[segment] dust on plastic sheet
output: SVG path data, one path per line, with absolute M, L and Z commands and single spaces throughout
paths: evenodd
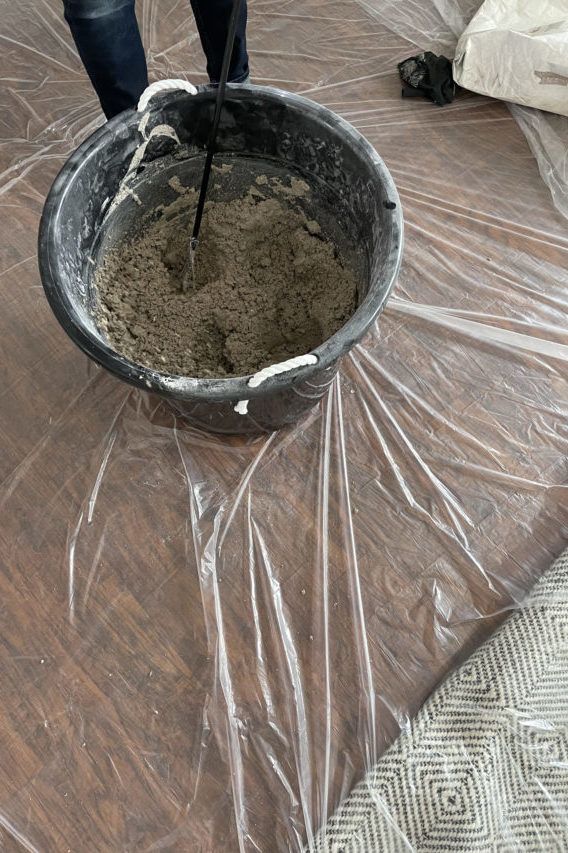
M 42 203 L 55 173 L 74 146 L 101 122 L 99 110 L 63 24 L 59 2 L 2 3 L 0 198 L 1 259 L 0 654 L 0 836 L 9 850 L 299 850 L 401 730 L 442 677 L 471 651 L 522 598 L 562 546 L 567 534 L 568 235 L 523 137 L 505 105 L 468 95 L 441 111 L 422 101 L 401 101 L 395 63 L 427 44 L 392 20 L 403 6 L 416 29 L 415 3 L 384 3 L 377 18 L 367 4 L 313 0 L 251 3 L 249 32 L 255 80 L 304 93 L 344 115 L 376 145 L 396 179 L 406 216 L 406 252 L 399 282 L 378 327 L 347 359 L 327 399 L 301 426 L 253 440 L 225 439 L 189 430 L 159 399 L 131 389 L 89 364 L 59 329 L 43 297 L 36 267 L 35 237 Z M 140 5 L 139 14 L 153 78 L 179 76 L 203 82 L 203 61 L 186 2 L 157 0 Z

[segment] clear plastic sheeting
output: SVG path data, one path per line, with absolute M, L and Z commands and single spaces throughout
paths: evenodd
M 422 48 L 443 53 L 453 58 L 458 40 L 482 4 L 481 0 L 357 0 L 375 19 Z M 543 111 L 510 104 L 513 114 L 522 130 L 537 161 L 542 178 L 549 188 L 556 206 L 564 216 L 568 218 L 568 118 L 564 115 L 552 115 Z M 534 15 L 534 29 L 539 28 L 539 4 L 520 1 L 520 9 L 527 19 Z M 556 3 L 552 0 L 558 16 L 558 31 L 565 30 L 567 8 L 562 0 Z
M 524 597 L 567 540 L 568 236 L 519 128 L 503 104 L 468 94 L 441 111 L 420 100 L 401 100 L 396 63 L 424 45 L 400 36 L 388 20 L 388 3 L 380 20 L 354 0 L 251 2 L 249 34 L 255 80 L 302 92 L 341 113 L 372 141 L 393 173 L 404 205 L 407 248 L 399 282 L 376 330 L 349 355 L 325 402 L 297 427 L 252 440 L 217 438 L 188 428 L 161 400 L 125 386 L 88 362 L 59 329 L 44 299 L 37 272 L 35 240 L 42 203 L 52 178 L 73 147 L 102 120 L 66 30 L 58 2 L 1 2 L 0 294 L 0 439 L 0 840 L 7 849 L 74 850 L 300 851 L 401 731 L 442 678 L 467 656 Z M 181 0 L 149 0 L 138 9 L 153 78 L 182 76 L 201 83 L 203 62 L 187 4 Z

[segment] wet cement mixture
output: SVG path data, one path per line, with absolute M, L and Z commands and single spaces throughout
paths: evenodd
M 288 187 L 278 180 L 259 176 L 244 197 L 229 201 L 211 201 L 206 205 L 193 281 L 186 293 L 181 289 L 196 195 L 195 190 L 184 188 L 176 177 L 169 182 L 180 197 L 145 225 L 137 235 L 108 250 L 94 279 L 98 294 L 98 322 L 114 349 L 137 363 L 166 373 L 196 377 L 223 377 L 252 374 L 263 367 L 312 350 L 339 329 L 355 311 L 357 294 L 355 277 L 338 256 L 334 247 L 325 239 L 317 222 L 309 219 L 294 201 L 309 192 L 308 185 L 294 178 Z

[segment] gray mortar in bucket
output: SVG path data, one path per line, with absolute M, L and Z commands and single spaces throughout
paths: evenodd
M 201 379 L 165 374 L 131 362 L 112 349 L 96 325 L 93 274 L 103 247 L 113 245 L 132 230 L 141 215 L 171 200 L 170 179 L 176 174 L 186 186 L 199 186 L 206 143 L 215 101 L 215 90 L 206 86 L 196 95 L 167 93 L 154 97 L 144 117 L 145 134 L 152 137 L 120 203 L 113 203 L 142 140 L 139 130 L 141 115 L 133 110 L 120 114 L 93 134 L 71 155 L 53 184 L 45 204 L 39 232 L 39 267 L 45 291 L 56 317 L 74 342 L 90 357 L 123 380 L 171 400 L 192 425 L 226 434 L 268 432 L 299 420 L 325 394 L 338 369 L 340 358 L 361 340 L 382 309 L 397 277 L 401 259 L 403 222 L 398 192 L 384 162 L 361 134 L 332 111 L 299 96 L 270 88 L 251 86 L 229 86 L 217 139 L 217 150 L 224 160 L 247 161 L 252 176 L 260 171 L 284 178 L 299 177 L 311 187 L 304 203 L 307 217 L 317 220 L 355 274 L 359 284 L 358 307 L 348 322 L 336 333 L 309 354 L 308 364 L 259 380 L 249 376 L 220 379 Z M 172 133 L 150 135 L 158 125 L 172 129 Z M 231 183 L 235 197 L 248 189 Z

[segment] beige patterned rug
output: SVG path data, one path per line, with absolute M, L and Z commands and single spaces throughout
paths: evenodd
M 319 853 L 391 853 L 395 851 L 568 851 L 568 549 L 542 577 L 522 606 L 462 667 L 455 671 L 431 697 L 401 737 L 354 790 L 321 832 L 313 849 Z

